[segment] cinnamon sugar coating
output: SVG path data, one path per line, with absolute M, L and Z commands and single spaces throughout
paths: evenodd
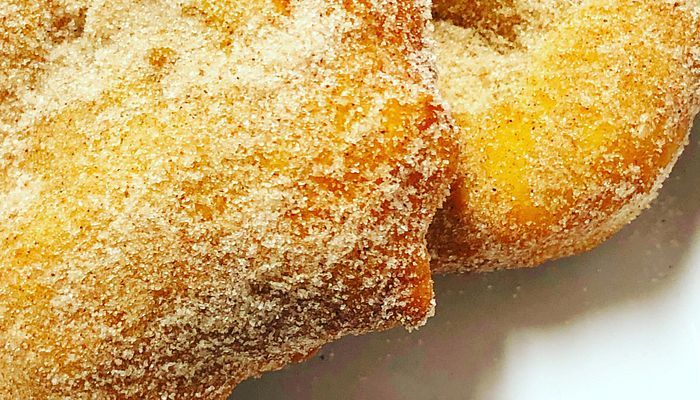
M 428 234 L 435 272 L 478 271 L 529 266 L 591 249 L 619 230 L 649 205 L 685 145 L 690 127 L 700 105 L 700 21 L 698 3 L 694 0 L 436 0 L 434 7 L 438 58 L 439 87 L 451 107 L 460 130 L 460 170 L 445 209 L 439 212 Z
M 322 345 L 341 336 L 404 325 L 410 329 L 422 325 L 433 311 L 432 286 L 424 234 L 452 179 L 456 150 L 452 127 L 436 96 L 429 44 L 426 35 L 429 6 L 425 1 L 217 0 L 5 0 L 0 3 L 0 211 L 0 398 L 224 399 L 239 381 L 302 359 Z

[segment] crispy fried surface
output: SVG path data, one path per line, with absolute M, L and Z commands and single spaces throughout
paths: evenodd
M 483 270 L 537 265 L 544 261 L 584 251 L 596 245 L 628 223 L 650 204 L 685 144 L 691 123 L 700 103 L 700 24 L 696 2 L 656 0 L 438 0 L 434 6 L 440 86 L 460 128 L 460 172 L 445 210 L 438 214 L 428 236 L 436 272 Z
M 0 88 L 13 95 L 2 98 L 3 121 L 0 145 L 0 398 L 225 398 L 240 380 L 303 358 L 320 346 L 337 337 L 400 325 L 420 326 L 432 311 L 432 290 L 424 234 L 435 210 L 446 195 L 456 151 L 447 117 L 436 101 L 425 38 L 428 4 L 406 0 L 348 2 L 311 0 L 211 1 L 207 0 L 33 1 L 0 2 L 3 71 Z M 56 24 L 56 15 L 74 16 Z

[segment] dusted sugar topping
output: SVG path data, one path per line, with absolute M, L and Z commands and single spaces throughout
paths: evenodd
M 0 3 L 0 311 L 0 398 L 224 399 L 239 381 L 307 357 L 318 347 L 341 336 L 396 326 L 417 327 L 432 313 L 433 301 L 425 232 L 451 181 L 456 149 L 448 119 L 436 97 L 426 32 L 430 6 L 424 1 L 219 0 L 7 1 Z
M 696 1 L 660 0 L 437 0 L 435 7 L 439 87 L 451 107 L 460 130 L 460 171 L 445 209 L 439 213 L 428 236 L 436 272 L 498 269 L 537 265 L 549 259 L 570 255 L 595 246 L 637 216 L 651 202 L 685 144 L 690 126 L 700 104 L 700 18 Z

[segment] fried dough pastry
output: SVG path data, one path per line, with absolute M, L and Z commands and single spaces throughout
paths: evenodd
M 460 168 L 450 198 L 429 231 L 429 244 L 435 272 L 478 271 L 531 266 L 591 249 L 619 230 L 649 205 L 685 145 L 689 130 L 700 103 L 700 26 L 697 3 L 688 1 L 644 0 L 437 0 L 434 5 L 438 59 L 439 87 L 453 111 L 460 133 Z
M 103 399 L 223 399 L 243 379 L 299 361 L 333 338 L 396 326 L 417 327 L 433 312 L 433 298 L 425 233 L 437 207 L 447 196 L 457 152 L 451 124 L 437 99 L 426 36 L 430 5 L 421 1 L 233 0 L 3 1 L 0 5 L 0 81 L 2 116 L 0 151 L 0 397 L 20 399 L 98 398 Z

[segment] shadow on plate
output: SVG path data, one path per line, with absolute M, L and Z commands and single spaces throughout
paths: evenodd
M 478 398 L 489 387 L 497 384 L 502 372 L 505 346 L 509 334 L 520 329 L 558 326 L 627 302 L 644 301 L 673 289 L 674 283 L 683 277 L 685 253 L 700 225 L 700 150 L 700 121 L 696 121 L 696 128 L 688 147 L 652 208 L 620 233 L 594 251 L 530 270 L 506 271 L 483 275 L 437 277 L 436 282 L 438 312 L 426 327 L 412 334 L 399 329 L 377 334 L 347 338 L 327 346 L 314 358 L 304 363 L 245 382 L 236 389 L 231 400 L 322 400 L 339 399 L 426 400 L 450 398 L 460 392 L 460 399 Z

